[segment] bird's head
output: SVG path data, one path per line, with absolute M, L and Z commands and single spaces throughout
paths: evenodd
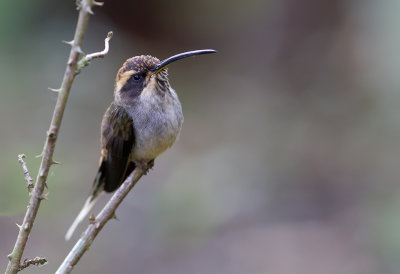
M 116 82 L 114 92 L 116 101 L 121 103 L 128 102 L 144 94 L 152 95 L 152 94 L 156 93 L 162 96 L 169 91 L 170 86 L 168 81 L 167 66 L 173 62 L 184 58 L 196 55 L 212 53 L 217 52 L 214 50 L 205 49 L 207 50 L 197 50 L 178 54 L 161 61 L 154 57 L 147 55 L 136 56 L 126 60 L 122 67 L 119 70 L 116 77 Z

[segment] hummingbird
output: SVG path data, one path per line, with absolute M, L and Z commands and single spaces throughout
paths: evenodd
M 65 239 L 69 240 L 80 222 L 85 218 L 103 191 L 112 192 L 116 190 L 135 168 L 140 168 L 143 174 L 147 174 L 148 170 L 153 167 L 155 158 L 173 145 L 180 132 L 184 118 L 182 112 L 182 108 L 177 94 L 170 84 L 168 78 L 167 66 L 175 61 L 192 56 L 203 54 L 215 53 L 217 51 L 210 49 L 190 51 L 178 54 L 161 61 L 149 55 L 137 56 L 127 59 L 117 73 L 114 90 L 114 100 L 104 114 L 101 125 L 101 154 L 99 168 L 94 180 L 90 194 L 80 212 L 65 235 Z

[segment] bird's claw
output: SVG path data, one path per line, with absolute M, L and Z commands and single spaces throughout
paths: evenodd
M 154 159 L 148 162 L 142 161 L 138 161 L 136 164 L 141 168 L 143 175 L 147 175 L 150 169 L 152 169 L 154 166 Z

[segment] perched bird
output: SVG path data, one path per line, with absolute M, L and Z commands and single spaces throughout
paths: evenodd
M 167 65 L 177 60 L 196 55 L 212 53 L 217 51 L 208 50 L 196 50 L 175 55 L 162 61 L 154 57 L 141 55 L 126 60 L 117 73 L 114 91 L 114 100 L 105 113 L 101 125 L 101 142 L 102 146 L 99 169 L 93 183 L 92 190 L 81 211 L 67 232 L 65 239 L 69 240 L 77 226 L 89 212 L 102 192 L 112 192 L 117 189 L 131 172 L 137 167 L 141 168 L 145 175 L 153 165 L 155 158 L 167 149 L 171 147 L 179 134 L 183 121 L 183 117 L 181 105 L 176 93 L 169 84 L 167 70 Z

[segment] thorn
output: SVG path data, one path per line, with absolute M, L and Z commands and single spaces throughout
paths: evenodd
M 50 164 L 53 165 L 60 165 L 63 163 L 53 160 L 52 160 Z
M 97 6 L 103 6 L 104 4 L 104 2 L 97 2 L 94 0 L 92 1 L 92 5 Z
M 48 200 L 48 198 L 49 192 L 48 192 L 44 194 L 41 194 L 39 199 L 42 200 Z
M 7 256 L 10 261 L 12 260 L 13 256 L 12 252 L 11 254 L 8 254 Z
M 67 45 L 73 46 L 74 44 L 74 40 L 68 41 L 62 40 L 62 43 L 69 44 Z
M 54 93 L 59 93 L 61 90 L 61 88 L 58 89 L 50 88 L 51 87 L 47 88 L 51 91 L 56 92 Z
M 22 227 L 22 225 L 19 225 L 17 222 L 16 224 L 19 229 L 23 228 Z
M 92 7 L 88 6 L 86 8 L 86 12 L 87 12 L 92 15 L 94 15 L 94 13 L 91 8 Z
M 43 156 L 43 152 L 39 153 L 41 154 L 35 156 L 35 158 L 42 158 Z
M 83 54 L 84 54 L 84 53 L 80 47 L 78 46 L 76 46 L 75 49 L 78 53 Z
M 112 219 L 114 219 L 118 221 L 120 221 L 116 215 L 114 211 L 113 217 L 112 215 Z

